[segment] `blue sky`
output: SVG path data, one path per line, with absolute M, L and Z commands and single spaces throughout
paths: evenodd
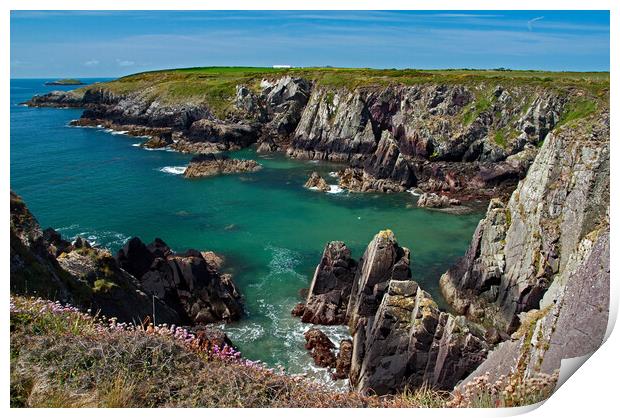
M 234 65 L 263 66 L 286 64 L 297 66 L 325 66 L 392 68 L 497 68 L 591 71 L 609 71 L 609 13 L 605 11 L 428 11 L 421 12 L 355 11 L 67 11 L 12 11 L 11 16 L 11 77 L 113 77 L 147 70 L 180 67 Z

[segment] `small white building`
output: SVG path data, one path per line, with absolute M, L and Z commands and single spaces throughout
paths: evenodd
M 290 65 L 273 65 L 272 67 L 275 69 L 289 69 L 293 67 Z

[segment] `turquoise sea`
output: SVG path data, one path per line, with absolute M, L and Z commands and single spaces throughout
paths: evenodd
M 192 156 L 166 151 L 148 151 L 135 146 L 141 139 L 99 129 L 69 127 L 68 123 L 81 115 L 80 109 L 36 109 L 17 105 L 35 94 L 70 87 L 44 86 L 46 80 L 14 79 L 11 83 L 10 185 L 13 190 L 22 196 L 43 227 L 54 227 L 66 237 L 82 236 L 116 252 L 130 236 L 138 236 L 148 242 L 159 236 L 175 250 L 191 248 L 215 251 L 225 257 L 225 269 L 231 272 L 245 298 L 246 316 L 242 321 L 224 327 L 246 358 L 264 361 L 272 366 L 281 365 L 293 374 L 305 372 L 327 380 L 324 371 L 315 370 L 303 346 L 303 331 L 308 328 L 290 315 L 290 311 L 299 300 L 299 290 L 308 286 L 325 244 L 331 240 L 343 240 L 358 258 L 378 230 L 392 228 L 401 245 L 411 248 L 414 279 L 439 300 L 438 279 L 451 263 L 465 252 L 477 223 L 484 214 L 452 215 L 415 208 L 416 197 L 408 193 L 398 195 L 323 193 L 303 189 L 303 184 L 313 169 L 323 173 L 331 183 L 337 184 L 328 174 L 340 166 L 321 162 L 289 160 L 282 155 L 257 155 L 252 149 L 235 152 L 235 156 L 256 159 L 265 167 L 257 173 L 188 180 L 177 174 Z M 335 338 L 345 335 L 344 327 L 332 327 L 328 333 Z

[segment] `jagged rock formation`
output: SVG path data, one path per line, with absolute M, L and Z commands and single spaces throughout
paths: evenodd
M 330 188 L 325 179 L 321 177 L 319 173 L 313 172 L 306 182 L 304 186 L 309 189 L 322 191 L 324 192 L 330 190 Z
M 320 262 L 316 269 L 303 310 L 297 312 L 297 316 L 301 316 L 303 322 L 329 325 L 346 324 L 346 314 L 357 265 L 356 261 L 352 259 L 350 251 L 343 242 L 335 241 L 327 244 Z
M 87 241 L 79 237 L 72 243 L 65 240 L 53 229 L 41 230 L 39 224 L 20 198 L 11 191 L 11 293 L 34 295 L 61 301 L 111 317 L 116 317 L 119 321 L 141 323 L 146 320 L 171 324 L 202 324 L 238 318 L 242 311 L 239 295 L 230 277 L 219 273 L 213 255 L 192 250 L 182 254 L 175 254 L 159 239 L 147 247 L 137 238 L 132 239 L 115 259 L 107 250 L 91 246 Z
M 512 332 L 519 326 L 518 313 L 536 309 L 547 290 L 565 270 L 568 261 L 577 248 L 581 239 L 606 217 L 609 206 L 609 133 L 608 116 L 603 116 L 579 126 L 567 127 L 549 135 L 525 178 L 519 185 L 507 203 L 495 199 L 490 204 L 486 216 L 479 224 L 467 254 L 440 279 L 444 296 L 459 312 L 481 321 L 485 319 L 495 323 L 500 328 Z
M 429 294 L 420 289 L 416 282 L 392 280 L 374 316 L 367 316 L 358 321 L 353 336 L 353 356 L 350 377 L 352 385 L 362 392 L 371 391 L 378 394 L 394 393 L 407 387 L 414 388 L 425 384 L 442 389 L 450 389 L 475 369 L 486 357 L 488 346 L 480 335 L 475 335 L 465 322 L 463 317 L 455 317 L 439 310 Z
M 210 154 L 201 154 L 191 159 L 189 164 L 184 173 L 185 178 L 208 177 L 223 174 L 228 174 L 250 172 L 256 172 L 262 168 L 260 164 L 253 160 L 230 159 L 227 155 L 208 153 Z
M 378 233 L 367 247 L 359 264 L 353 284 L 347 310 L 347 316 L 351 330 L 356 330 L 359 319 L 375 315 L 391 280 L 403 281 L 411 279 L 411 271 L 409 266 L 410 258 L 409 249 L 399 246 L 393 233 L 389 229 Z
M 329 355 L 329 367 L 336 367 L 334 378 L 349 377 L 352 386 L 358 391 L 384 394 L 397 392 L 407 387 L 414 388 L 426 384 L 448 390 L 470 373 L 484 360 L 489 347 L 483 336 L 484 331 L 466 322 L 465 317 L 457 317 L 439 310 L 433 299 L 412 280 L 409 265 L 409 250 L 399 246 L 391 231 L 380 231 L 368 246 L 357 267 L 343 243 L 333 242 L 328 244 L 313 279 L 306 304 L 297 308 L 314 323 L 329 324 L 348 322 L 353 342 L 342 341 L 338 356 L 333 359 Z M 342 309 L 347 296 L 349 300 L 345 316 Z M 334 348 L 330 341 L 329 352 Z M 326 311 L 331 315 L 322 315 Z
M 549 135 L 525 179 L 519 185 L 508 202 L 492 201 L 485 217 L 478 226 L 467 254 L 441 278 L 442 290 L 455 309 L 479 321 L 494 322 L 497 327 L 516 332 L 492 352 L 487 359 L 464 383 L 487 372 L 491 381 L 501 376 L 512 375 L 517 381 L 544 373 L 550 374 L 558 369 L 563 359 L 589 355 L 601 345 L 607 328 L 609 309 L 609 278 L 609 126 L 608 111 L 599 115 L 561 129 Z
M 141 290 L 133 277 L 119 269 L 108 251 L 92 247 L 84 240 L 78 239 L 73 244 L 62 239 L 56 231 L 49 229 L 42 231 L 37 221 L 20 198 L 11 191 L 11 293 L 35 295 L 71 303 L 85 309 L 89 308 L 104 315 L 128 322 L 141 322 L 146 318 L 152 318 L 153 304 L 159 313 L 159 322 L 180 323 L 180 317 L 176 312 L 157 300 L 153 301 L 146 293 Z
M 341 175 L 341 187 L 354 191 L 379 192 L 401 192 L 413 186 L 463 200 L 471 200 L 509 194 L 525 174 L 537 151 L 537 147 L 559 122 L 571 97 L 590 93 L 570 87 L 560 92 L 533 84 L 494 86 L 488 82 L 439 84 L 427 82 L 409 86 L 397 83 L 353 88 L 325 86 L 311 79 L 287 76 L 276 78 L 265 77 L 259 84 L 237 85 L 235 97 L 227 104 L 219 104 L 226 112 L 214 112 L 206 102 L 193 100 L 177 103 L 159 99 L 148 86 L 160 88 L 154 74 L 145 88 L 121 94 L 114 93 L 102 83 L 70 92 L 55 92 L 33 98 L 26 104 L 36 106 L 85 107 L 81 125 L 94 124 L 102 119 L 116 125 L 137 125 L 172 129 L 172 138 L 152 139 L 147 146 L 168 146 L 181 152 L 206 153 L 236 149 L 256 143 L 259 152 L 285 151 L 293 158 L 321 159 L 347 162 L 351 167 Z
M 119 266 L 138 279 L 142 289 L 158 298 L 181 314 L 184 322 L 201 324 L 238 319 L 243 314 L 239 294 L 229 274 L 219 274 L 215 265 L 208 263 L 203 254 L 195 250 L 189 250 L 184 253 L 175 253 L 159 238 L 147 246 L 138 238 L 132 238 L 118 253 L 116 257 Z

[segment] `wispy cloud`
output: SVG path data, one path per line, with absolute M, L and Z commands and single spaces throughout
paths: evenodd
M 531 31 L 532 31 L 534 22 L 540 21 L 540 20 L 544 19 L 544 16 L 540 16 L 529 20 L 527 23 L 528 30 Z
M 135 62 L 133 61 L 127 60 L 123 60 L 117 59 L 116 61 L 119 66 L 122 67 L 129 67 L 135 65 Z
M 96 66 L 100 63 L 99 61 L 95 59 L 92 59 L 85 62 L 84 63 L 85 66 L 90 67 Z

